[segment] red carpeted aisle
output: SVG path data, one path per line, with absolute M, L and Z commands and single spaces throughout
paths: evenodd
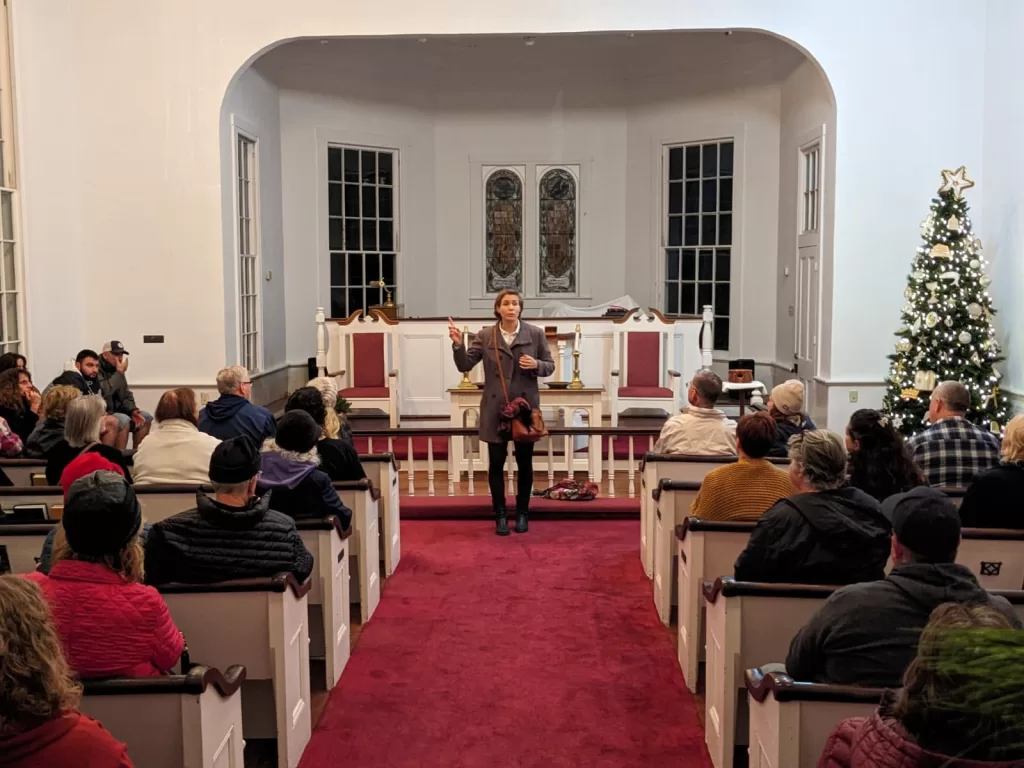
M 669 632 L 659 623 L 637 553 L 636 521 L 537 522 L 527 535 L 498 538 L 488 522 L 402 521 L 403 557 L 397 573 L 387 582 L 379 609 L 360 635 L 342 679 L 332 693 L 299 768 L 349 766 L 710 766 L 693 700 L 684 685 Z

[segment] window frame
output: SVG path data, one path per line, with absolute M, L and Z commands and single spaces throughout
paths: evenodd
M 10 31 L 10 10 L 8 2 L 4 0 L 0 18 L 0 156 L 3 172 L 0 176 L 0 209 L 10 214 L 0 217 L 0 295 L 0 352 L 26 353 L 27 331 L 25 313 L 23 283 L 23 265 L 20 198 L 18 186 L 18 136 L 16 124 L 16 97 L 14 89 L 13 60 Z M 13 310 L 17 333 L 10 334 L 11 328 L 8 297 L 13 297 Z M 8 285 L 7 255 L 8 245 L 10 252 L 10 270 L 14 283 L 13 287 Z M 8 206 L 2 206 L 2 197 L 8 200 Z
M 799 236 L 814 235 L 819 233 L 821 222 L 821 200 L 822 172 L 821 165 L 822 149 L 820 141 L 816 141 L 800 148 L 800 173 Z
M 529 214 L 527 188 L 524 167 L 519 165 L 497 165 L 483 167 L 482 191 L 483 197 L 482 204 L 484 240 L 482 257 L 483 295 L 490 297 L 496 297 L 499 291 L 489 291 L 487 283 L 488 262 L 487 255 L 488 193 L 491 180 L 498 173 L 508 173 L 513 175 L 518 179 L 520 187 L 520 207 L 521 211 L 520 228 L 520 249 L 519 284 L 511 288 L 525 294 L 527 283 L 527 256 L 528 248 L 526 240 L 527 224 L 527 218 Z
M 534 241 L 535 251 L 532 256 L 535 297 L 554 300 L 579 298 L 581 294 L 581 263 L 582 243 L 581 228 L 582 190 L 580 165 L 573 163 L 559 163 L 555 164 L 534 164 L 533 200 L 528 200 L 528 208 L 535 222 L 536 231 Z M 558 170 L 565 171 L 571 176 L 575 185 L 575 199 L 574 232 L 575 246 L 574 265 L 575 287 L 571 292 L 544 292 L 541 283 L 541 233 L 540 188 L 544 176 L 550 172 Z M 527 255 L 524 251 L 524 265 L 527 260 Z
M 261 281 L 262 277 L 262 242 L 261 238 L 259 138 L 256 131 L 235 117 L 232 132 L 234 196 L 234 254 L 237 343 L 237 364 L 244 366 L 251 375 L 262 371 L 263 355 L 263 322 Z M 246 259 L 251 263 L 251 293 L 245 293 L 246 283 L 244 276 Z M 247 145 L 246 155 L 248 178 L 242 178 L 241 151 L 243 144 Z M 247 208 L 243 209 L 240 188 L 243 179 L 248 185 Z M 248 243 L 247 253 L 243 253 L 242 228 L 244 218 L 248 223 L 247 239 Z M 246 299 L 253 299 L 253 309 L 247 324 L 243 305 Z M 251 357 L 247 351 L 247 337 L 254 339 Z

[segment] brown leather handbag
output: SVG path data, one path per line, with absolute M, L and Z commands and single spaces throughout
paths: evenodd
M 538 408 L 531 408 L 530 423 L 526 424 L 523 419 L 516 417 L 511 419 L 511 437 L 514 442 L 523 443 L 534 443 L 548 435 L 548 430 L 544 422 L 542 411 Z M 495 324 L 493 340 L 497 367 L 506 405 L 510 406 L 510 402 L 501 362 L 498 341 L 498 328 Z

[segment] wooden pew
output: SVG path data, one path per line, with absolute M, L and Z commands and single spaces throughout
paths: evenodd
M 135 765 L 150 768 L 216 768 L 220 766 L 243 766 L 242 711 L 240 688 L 246 677 L 244 666 L 231 666 L 223 674 L 215 668 L 195 666 L 185 674 L 151 678 L 119 678 L 83 682 L 84 693 L 79 711 L 97 720 L 118 740 L 126 744 L 129 755 Z
M 737 582 L 730 577 L 719 577 L 713 582 L 705 582 L 703 589 L 707 602 L 706 623 L 706 740 L 714 768 L 732 768 L 737 732 L 746 737 L 745 723 L 739 723 L 739 693 L 746 688 L 742 671 L 769 663 L 785 661 L 792 639 L 837 587 L 814 585 Z
M 290 573 L 282 573 L 270 578 L 246 579 L 207 585 L 168 584 L 159 588 L 176 624 L 187 639 L 190 657 L 207 665 L 223 668 L 238 662 L 246 667 L 246 682 L 242 688 L 243 731 L 246 738 L 276 738 L 278 742 L 278 768 L 295 768 L 311 735 L 309 644 L 307 596 L 312 586 L 311 579 L 300 585 Z
M 968 568 L 976 575 L 981 586 L 990 590 L 1018 590 L 1024 587 L 1024 530 L 964 528 L 961 532 L 961 542 L 956 561 Z
M 14 486 L 32 486 L 32 476 L 41 474 L 45 476 L 46 460 L 37 458 L 2 458 L 0 462 L 0 467 L 10 480 Z
M 751 522 L 725 522 L 705 521 L 695 517 L 687 517 L 676 529 L 678 561 L 677 575 L 678 613 L 678 658 L 688 688 L 696 693 L 698 689 L 699 663 L 703 658 L 705 642 L 705 603 L 703 585 L 705 580 L 712 580 L 720 575 L 732 573 L 735 561 L 746 545 L 755 524 Z
M 662 480 L 652 493 L 654 527 L 653 532 L 653 596 L 658 615 L 664 624 L 669 625 L 671 620 L 671 607 L 676 604 L 676 588 L 675 578 L 677 554 L 675 531 L 677 524 L 681 524 L 689 516 L 691 506 L 700 488 L 700 482 L 688 481 Z
M 351 602 L 358 602 L 360 607 L 360 621 L 365 624 L 372 616 L 380 600 L 380 525 L 378 509 L 380 494 L 369 478 L 357 481 L 337 482 L 333 484 L 343 502 L 352 512 L 353 534 L 349 543 L 351 583 Z
M 53 521 L 40 523 L 26 523 L 0 524 L 0 546 L 5 547 L 11 568 L 11 573 L 17 574 L 29 573 L 36 570 L 37 560 L 41 553 L 45 538 L 56 525 Z
M 380 492 L 380 501 L 379 506 L 381 559 L 384 565 L 383 574 L 389 578 L 398 566 L 401 554 L 400 523 L 400 502 L 398 464 L 392 453 L 359 455 L 359 459 L 368 477 Z
M 868 717 L 876 710 L 885 689 L 877 688 L 798 682 L 781 673 L 764 673 L 757 668 L 745 671 L 745 684 L 750 704 L 749 747 L 749 768 L 816 768 L 828 737 L 839 722 L 850 717 Z
M 323 519 L 295 521 L 306 548 L 314 555 L 314 570 L 311 577 L 312 585 L 307 597 L 309 614 L 310 656 L 315 659 L 324 659 L 326 667 L 326 686 L 329 691 L 337 682 L 350 656 L 351 639 L 350 622 L 350 586 L 348 541 L 353 529 L 343 529 L 340 518 L 333 515 Z

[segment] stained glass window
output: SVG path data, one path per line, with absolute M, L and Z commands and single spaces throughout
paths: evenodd
M 523 228 L 523 186 L 521 178 L 513 171 L 501 168 L 490 175 L 486 183 L 486 291 L 491 294 L 506 289 L 522 290 L 523 261 L 522 252 Z
M 539 252 L 540 292 L 545 293 L 576 293 L 576 235 L 577 187 L 575 179 L 569 171 L 562 169 L 552 169 L 543 174 L 539 186 Z

